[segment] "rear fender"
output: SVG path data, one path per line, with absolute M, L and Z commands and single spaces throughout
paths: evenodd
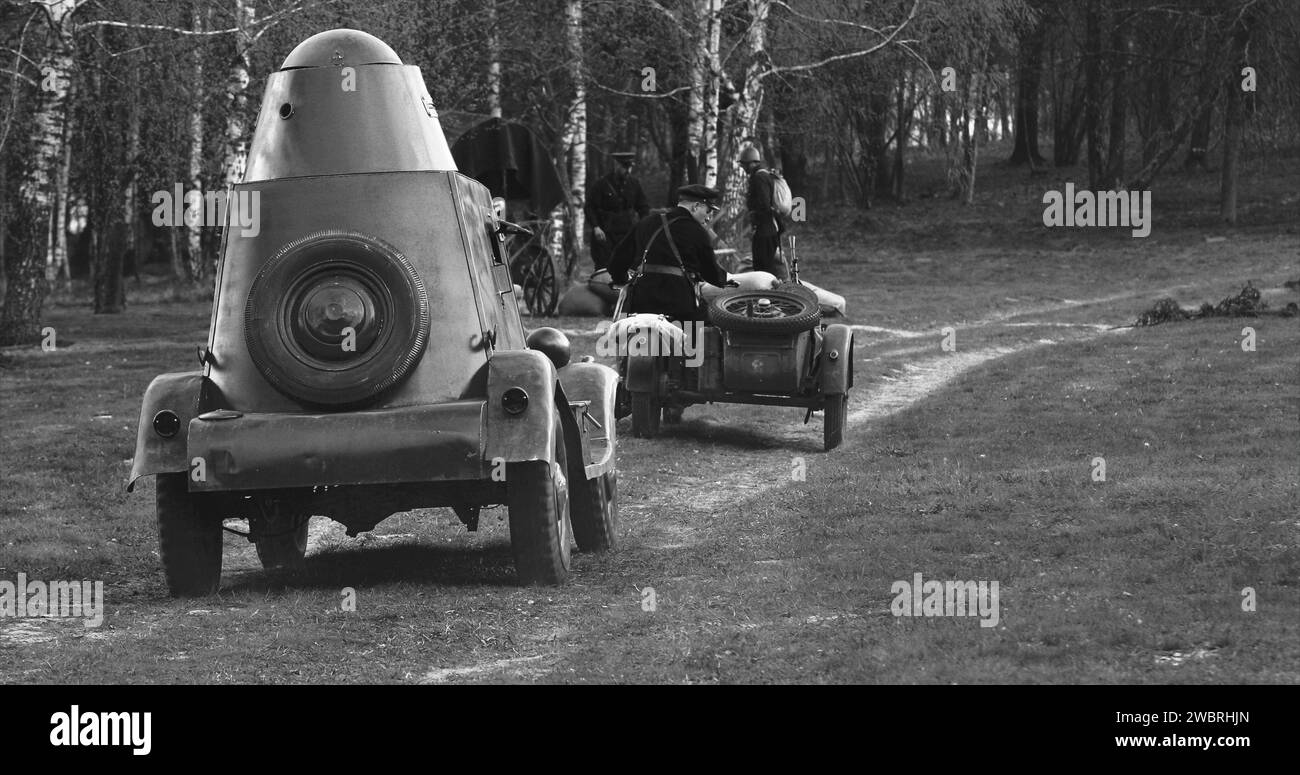
M 187 456 L 187 432 L 190 421 L 198 414 L 204 380 L 201 372 L 161 374 L 151 382 L 144 395 L 138 428 L 136 450 L 127 487 L 128 492 L 132 491 L 135 483 L 140 477 L 154 474 L 186 471 L 189 467 Z M 164 410 L 175 412 L 179 420 L 179 429 L 173 437 L 165 438 L 155 431 L 153 420 L 157 413 Z
M 633 357 L 648 355 L 687 355 L 690 348 L 683 326 L 657 314 L 642 313 L 617 320 L 597 340 L 597 353 L 604 356 Z
M 593 453 L 594 460 L 582 462 L 591 464 L 587 468 L 603 473 L 613 469 L 615 445 L 615 407 L 618 376 L 614 370 L 604 365 L 580 362 L 570 364 L 559 370 L 558 374 L 564 397 L 569 401 L 590 401 L 587 412 L 598 426 L 586 428 L 589 442 L 588 447 Z M 575 421 L 572 428 L 566 427 L 566 434 L 579 432 Z M 573 413 L 563 413 L 571 417 Z M 575 434 L 574 441 L 579 439 Z
M 662 369 L 659 362 L 659 358 L 655 356 L 637 356 L 628 358 L 626 373 L 624 383 L 627 390 L 637 392 L 656 392 L 658 388 L 658 378 Z
M 554 462 L 556 392 L 557 372 L 548 357 L 541 352 L 533 350 L 498 350 L 493 353 L 488 364 L 488 385 L 485 412 L 484 457 L 490 463 L 497 461 L 514 462 L 541 460 Z M 523 389 L 529 398 L 526 409 L 518 415 L 508 414 L 503 407 L 502 395 L 514 386 Z
M 832 324 L 826 328 L 822 343 L 821 384 L 821 392 L 825 395 L 847 393 L 853 384 L 853 345 L 851 329 L 842 324 Z

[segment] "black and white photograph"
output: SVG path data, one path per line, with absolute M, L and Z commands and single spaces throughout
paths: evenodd
M 29 687 L 203 685 L 833 685 L 1273 686 L 1300 684 L 1300 2 L 1270 0 L 9 0 L 0 18 L 0 684 Z M 1248 748 L 1266 705 L 1216 701 L 1106 705 L 1094 748 Z M 150 706 L 70 701 L 36 719 L 51 748 L 113 746 L 150 756 Z

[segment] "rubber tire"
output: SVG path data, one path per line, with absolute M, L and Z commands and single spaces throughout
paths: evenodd
M 629 392 L 625 389 L 621 379 L 616 388 L 615 409 L 614 420 L 619 420 L 624 418 L 630 416 L 632 412 Z
M 649 392 L 629 391 L 632 411 L 632 436 L 639 438 L 653 438 L 659 435 L 662 407 L 657 395 Z
M 534 316 L 553 316 L 557 310 L 560 294 L 554 260 L 547 251 L 544 258 L 535 265 L 536 272 L 531 284 L 523 285 L 526 304 Z
M 524 461 L 507 464 L 506 477 L 511 546 L 518 578 L 521 585 L 560 585 L 566 580 L 570 569 L 572 535 L 573 531 L 570 514 L 567 461 L 558 414 L 555 419 L 557 438 L 555 461 Z
M 258 557 L 265 570 L 298 570 L 304 567 L 310 517 L 302 520 L 301 525 L 292 531 L 271 536 L 260 537 L 254 542 Z M 272 530 L 279 531 L 281 526 L 271 525 Z
M 159 535 L 159 552 L 167 585 L 172 597 L 194 597 L 210 595 L 218 591 L 221 575 L 223 541 L 221 521 L 201 507 L 201 498 L 188 491 L 187 472 L 158 474 L 157 479 L 156 506 Z
M 378 239 L 356 232 L 326 229 L 285 244 L 261 269 L 251 285 L 244 310 L 244 338 L 250 356 L 259 373 L 276 389 L 293 400 L 316 407 L 349 408 L 364 405 L 403 380 L 413 370 L 425 350 L 430 332 L 430 301 L 422 278 L 407 258 L 395 248 Z M 292 324 L 285 321 L 294 290 L 308 273 L 318 273 L 333 263 L 365 278 L 388 299 L 381 324 L 379 337 L 371 346 L 374 352 L 348 366 L 334 366 L 307 353 L 297 343 L 290 344 Z
M 842 443 L 847 417 L 847 393 L 837 393 L 825 395 L 823 438 L 824 442 L 824 451 L 828 452 L 838 447 Z
M 795 292 L 778 289 L 766 290 L 730 290 L 719 295 L 709 302 L 709 315 L 713 325 L 724 331 L 781 334 L 791 334 L 805 331 L 818 325 L 821 319 L 820 307 L 816 300 L 801 291 Z M 777 318 L 753 318 L 727 310 L 725 304 L 747 298 L 757 300 L 763 298 L 786 301 L 799 305 L 799 311 L 793 315 Z
M 536 243 L 534 238 L 529 238 L 529 242 L 513 260 L 510 267 L 512 281 L 521 286 L 526 307 L 533 316 L 553 316 L 559 301 L 559 288 L 554 260 L 548 251 Z
M 572 522 L 575 541 L 579 551 L 590 553 L 614 552 L 617 548 L 617 528 L 618 518 L 617 495 L 617 472 L 610 471 L 592 480 L 586 480 L 584 486 L 575 486 L 575 498 L 572 505 Z

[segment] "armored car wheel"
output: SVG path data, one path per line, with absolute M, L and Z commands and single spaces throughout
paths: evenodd
M 512 550 L 519 582 L 524 585 L 557 585 L 566 580 L 570 567 L 572 532 L 567 471 L 567 462 L 558 414 L 556 420 L 556 445 L 554 461 L 524 461 L 508 464 L 506 472 L 507 500 Z
M 258 529 L 254 531 L 254 542 L 259 559 L 266 570 L 282 569 L 291 570 L 301 568 L 304 563 L 307 544 L 310 516 L 279 506 L 258 524 Z
M 823 434 L 824 438 L 824 451 L 831 451 L 842 443 L 847 416 L 847 392 L 825 395 L 824 422 Z
M 220 520 L 203 509 L 201 498 L 189 492 L 185 472 L 158 474 L 156 499 L 160 556 L 169 591 L 175 597 L 203 596 L 217 592 L 220 580 L 222 559 L 222 529 Z
M 583 552 L 602 553 L 616 549 L 617 541 L 616 535 L 618 514 L 617 503 L 617 472 L 610 471 L 593 480 L 588 480 L 581 486 L 575 487 L 576 492 L 572 510 L 572 521 L 574 536 L 578 549 Z

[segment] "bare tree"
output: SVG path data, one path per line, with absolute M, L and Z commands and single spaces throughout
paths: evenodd
M 1009 160 L 1011 164 L 1029 163 L 1031 167 L 1046 163 L 1038 148 L 1038 130 L 1039 99 L 1045 39 L 1044 22 L 1040 16 L 1034 16 L 1022 29 L 1018 45 L 1014 118 L 1013 126 L 1014 140 L 1013 153 Z
M 572 95 L 569 101 L 563 133 L 563 153 L 569 218 L 566 224 L 567 242 L 574 255 L 580 254 L 583 248 L 585 203 L 585 182 L 587 175 L 587 101 L 583 46 L 583 0 L 565 0 L 565 45 L 568 75 L 571 81 Z M 575 262 L 567 262 L 567 266 L 574 267 Z
M 717 127 L 718 123 L 721 67 L 720 55 L 723 0 L 691 0 L 694 48 L 691 64 L 691 90 L 689 95 L 688 156 L 692 170 L 690 179 L 711 187 L 716 186 L 718 177 L 718 156 Z
M 497 8 L 497 0 L 486 0 L 487 20 L 485 27 L 486 31 L 486 46 L 488 58 L 487 99 L 489 115 L 494 118 L 502 118 L 501 89 L 502 78 L 501 61 L 501 47 Z
M 1229 61 L 1231 69 L 1226 87 L 1227 99 L 1224 114 L 1223 163 L 1221 173 L 1220 200 L 1220 216 L 1228 224 L 1235 225 L 1237 221 L 1238 175 L 1244 123 L 1243 96 L 1241 79 L 1248 60 L 1250 37 L 1254 19 L 1246 10 L 1233 23 L 1230 48 Z
M 73 54 L 74 14 L 85 0 L 48 0 L 37 5 L 44 21 L 35 29 L 42 42 L 33 58 L 39 65 L 39 83 L 29 137 L 30 155 L 20 182 L 12 229 L 16 239 L 17 258 L 6 262 L 6 291 L 3 315 L 0 319 L 0 345 L 36 342 L 39 338 L 39 322 L 50 281 L 61 272 L 66 276 L 67 266 L 66 239 L 63 214 L 66 210 L 70 147 L 66 144 L 74 58 Z
M 225 161 L 224 166 L 226 187 L 232 186 L 242 181 L 247 162 L 248 145 L 247 112 L 247 91 L 250 81 L 250 52 L 255 41 L 253 30 L 256 19 L 256 0 L 233 0 L 236 31 L 234 37 L 235 54 L 229 73 L 227 90 L 230 103 L 227 112 Z
M 189 75 L 189 86 L 193 95 L 189 111 L 189 137 L 188 188 L 186 195 L 201 195 L 204 188 L 203 171 L 205 122 L 204 117 L 204 105 L 206 94 L 205 81 L 204 52 L 202 46 L 195 46 L 191 53 L 191 69 Z M 188 278 L 191 282 L 200 283 L 206 276 L 205 262 L 203 258 L 201 220 L 187 217 L 186 226 L 187 259 L 186 268 Z M 192 9 L 192 31 L 200 34 L 205 32 L 207 12 L 201 0 L 195 0 Z

